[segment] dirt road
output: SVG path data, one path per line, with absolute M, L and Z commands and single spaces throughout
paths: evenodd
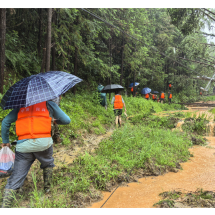
M 127 187 L 120 187 L 116 190 L 112 196 L 102 208 L 152 208 L 154 204 L 158 202 L 161 198 L 159 194 L 165 191 L 178 190 L 185 192 L 194 191 L 198 188 L 203 188 L 204 190 L 215 191 L 215 137 L 206 137 L 209 142 L 208 146 L 195 146 L 189 150 L 195 157 L 191 157 L 189 161 L 181 164 L 183 169 L 176 173 L 170 172 L 164 175 L 144 178 L 139 179 L 139 182 L 135 183 L 129 183 Z M 102 201 L 95 203 L 90 207 L 94 208 L 100 208 L 110 195 L 110 192 L 103 192 L 104 197 Z M 193 107 L 188 110 L 191 111 L 198 110 L 200 114 L 205 112 L 209 109 L 206 107 Z

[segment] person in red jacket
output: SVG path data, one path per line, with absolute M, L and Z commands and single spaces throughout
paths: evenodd
M 169 90 L 168 94 L 168 98 L 169 106 L 171 104 L 172 96 L 172 94 Z
M 202 92 L 200 90 L 200 96 L 202 96 Z
M 158 100 L 157 97 L 157 95 L 156 94 L 152 94 L 152 100 L 154 101 Z
M 119 121 L 119 125 L 121 128 L 121 118 L 123 106 L 125 108 L 125 112 L 126 112 L 126 108 L 125 103 L 122 97 L 119 92 L 119 91 L 116 90 L 115 92 L 115 96 L 112 99 L 111 104 L 115 105 L 114 106 L 114 113 L 116 117 L 115 121 L 116 125 L 117 128 L 118 124 L 118 120 Z
M 162 91 L 159 99 L 161 104 L 162 102 L 163 104 L 163 102 L 165 98 L 165 93 Z
M 16 122 L 16 132 L 18 139 L 16 146 L 14 167 L 12 173 L 10 177 L 7 181 L 3 195 L 2 208 L 9 208 L 12 206 L 15 194 L 21 188 L 24 183 L 26 177 L 33 162 L 37 159 L 41 164 L 40 168 L 43 169 L 44 189 L 46 193 L 50 191 L 52 180 L 52 176 L 54 164 L 53 151 L 53 140 L 51 136 L 51 122 L 63 125 L 69 124 L 71 120 L 60 108 L 57 104 L 52 101 L 45 101 L 31 106 L 25 107 L 18 109 L 14 109 L 3 119 L 1 128 L 2 147 L 10 146 L 9 139 L 9 130 L 12 122 Z
M 172 84 L 170 83 L 168 84 L 169 90 L 171 90 Z

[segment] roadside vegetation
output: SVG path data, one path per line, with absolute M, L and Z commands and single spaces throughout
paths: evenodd
M 195 135 L 196 140 L 193 140 L 192 130 L 181 132 L 177 130 L 172 131 L 180 120 L 186 117 L 187 113 L 177 112 L 171 112 L 176 110 L 185 109 L 183 105 L 174 104 L 168 105 L 146 100 L 140 97 L 123 97 L 127 106 L 128 121 L 124 115 L 122 128 L 114 129 L 114 114 L 109 99 L 108 102 L 108 110 L 98 104 L 98 98 L 96 94 L 83 94 L 74 96 L 68 93 L 62 100 L 61 107 L 71 118 L 71 124 L 60 127 L 60 131 L 63 142 L 59 145 L 54 145 L 55 149 L 63 148 L 68 151 L 72 149 L 71 145 L 75 145 L 75 141 L 80 140 L 83 145 L 79 145 L 80 149 L 84 146 L 83 135 L 102 135 L 111 128 L 115 130 L 108 140 L 107 138 L 101 141 L 98 148 L 92 151 L 80 151 L 73 163 L 68 165 L 63 162 L 54 169 L 53 186 L 50 194 L 44 195 L 43 190 L 43 183 L 42 172 L 39 168 L 39 162 L 35 162 L 29 173 L 24 185 L 17 195 L 16 200 L 15 207 L 32 207 L 36 208 L 45 207 L 69 207 L 87 207 L 92 203 L 102 198 L 101 190 L 110 191 L 121 183 L 134 182 L 138 180 L 138 178 L 151 175 L 159 175 L 169 171 L 177 172 L 181 167 L 179 163 L 187 161 L 191 155 L 188 149 L 195 144 L 205 144 L 206 141 L 199 135 Z M 2 179 L 0 189 L 2 193 L 6 183 L 6 179 Z M 11 139 L 15 139 L 15 132 L 13 127 L 10 132 L 12 136 Z M 4 117 L 8 111 L 1 111 L 1 121 Z M 162 116 L 161 112 L 167 114 Z
M 183 193 L 182 192 L 173 190 L 174 191 L 164 192 L 159 195 L 163 198 L 158 203 L 154 204 L 155 207 L 160 208 L 214 208 L 215 206 L 215 193 L 212 191 L 208 191 L 201 189 L 197 189 L 195 192 Z

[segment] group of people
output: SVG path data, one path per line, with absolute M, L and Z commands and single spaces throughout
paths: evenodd
M 165 99 L 165 94 L 162 90 L 159 97 L 158 98 L 157 94 L 155 94 L 149 93 L 144 95 L 144 98 L 148 100 L 151 98 L 153 101 L 157 101 L 158 102 L 163 103 Z M 171 91 L 168 91 L 168 101 L 170 105 L 172 101 L 172 95 Z
M 165 94 L 162 90 L 159 97 L 158 97 L 156 93 L 148 93 L 143 95 L 144 98 L 148 100 L 151 98 L 154 102 L 155 101 L 162 103 L 165 101 Z M 171 90 L 172 84 L 169 83 L 168 85 L 169 89 L 168 94 L 168 103 L 171 104 L 172 100 L 172 95 Z M 131 93 L 133 93 L 133 89 L 134 90 L 132 86 L 131 91 Z M 135 89 L 136 91 L 136 86 Z

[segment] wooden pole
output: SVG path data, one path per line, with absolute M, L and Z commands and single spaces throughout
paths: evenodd
M 50 61 L 51 45 L 51 28 L 52 12 L 52 8 L 48 8 L 48 21 L 47 25 L 48 23 L 47 30 L 47 39 L 46 54 L 46 72 L 50 70 Z

